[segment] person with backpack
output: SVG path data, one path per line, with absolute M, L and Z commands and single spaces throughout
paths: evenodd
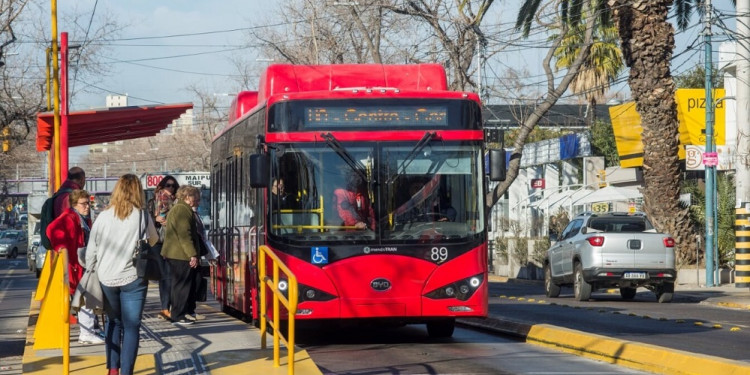
M 76 189 L 85 189 L 85 171 L 79 167 L 73 167 L 69 169 L 67 178 L 60 187 L 54 202 L 54 216 L 56 218 L 71 207 L 69 200 L 69 194 Z
M 40 243 L 46 249 L 51 249 L 52 245 L 47 235 L 47 227 L 60 215 L 71 207 L 69 200 L 69 195 L 73 190 L 85 188 L 85 171 L 81 168 L 76 166 L 69 169 L 67 178 L 56 192 L 44 202 L 41 210 L 40 221 Z
M 149 210 L 159 234 L 159 241 L 153 248 L 154 251 L 160 253 L 164 243 L 164 235 L 165 231 L 167 214 L 174 204 L 176 191 L 180 186 L 173 176 L 167 174 L 158 184 L 154 190 L 154 196 L 149 203 Z M 158 257 L 161 275 L 159 282 L 159 290 L 161 306 L 161 310 L 158 317 L 167 320 L 171 320 L 170 308 L 171 278 L 169 264 L 164 257 Z
M 47 228 L 47 235 L 52 245 L 52 250 L 59 251 L 64 248 L 68 250 L 68 271 L 70 294 L 73 295 L 84 272 L 84 268 L 79 264 L 85 260 L 79 258 L 85 257 L 85 249 L 88 242 L 91 225 L 89 193 L 84 190 L 76 189 L 68 194 L 70 208 L 57 217 Z M 105 342 L 95 328 L 96 322 L 96 317 L 93 310 L 82 305 L 77 315 L 80 332 L 78 340 L 79 344 L 101 344 Z

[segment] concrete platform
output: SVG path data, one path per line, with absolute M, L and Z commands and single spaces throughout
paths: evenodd
M 166 374 L 172 375 L 189 374 L 279 374 L 288 374 L 286 348 L 281 348 L 280 367 L 274 367 L 272 336 L 268 335 L 268 347 L 261 350 L 261 335 L 258 329 L 223 313 L 215 300 L 199 304 L 197 312 L 206 316 L 206 320 L 201 320 L 188 327 L 177 326 L 158 318 L 159 305 L 157 284 L 151 283 L 148 293 L 141 331 L 139 354 L 136 362 L 135 375 Z M 23 374 L 54 375 L 64 374 L 62 350 L 33 350 L 35 323 L 39 313 L 40 303 L 31 297 L 30 314 L 23 360 Z M 106 374 L 104 344 L 92 345 L 82 345 L 77 342 L 78 327 L 72 324 L 69 373 L 77 375 L 97 374 Z M 322 375 L 305 350 L 297 350 L 295 354 L 295 375 Z

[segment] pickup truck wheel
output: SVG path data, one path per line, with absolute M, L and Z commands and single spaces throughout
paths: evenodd
M 575 299 L 579 301 L 586 301 L 590 299 L 592 288 L 591 284 L 585 281 L 583 276 L 582 265 L 578 262 L 575 267 L 574 293 Z
M 633 300 L 636 294 L 636 288 L 628 287 L 620 287 L 620 292 L 622 299 L 627 300 Z
M 561 291 L 561 287 L 555 284 L 552 280 L 551 271 L 551 267 L 547 263 L 544 270 L 545 293 L 547 297 L 551 298 L 555 298 L 559 296 Z
M 668 303 L 672 301 L 674 292 L 674 283 L 665 283 L 661 285 L 658 285 L 655 289 L 656 298 L 659 303 Z

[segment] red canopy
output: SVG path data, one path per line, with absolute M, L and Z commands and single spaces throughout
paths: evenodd
M 68 147 L 73 147 L 152 136 L 164 129 L 174 120 L 187 110 L 193 108 L 193 103 L 159 105 L 118 107 L 71 112 L 68 116 Z M 36 146 L 38 152 L 50 150 L 52 144 L 54 121 L 54 112 L 45 112 L 37 114 L 37 122 L 38 128 Z

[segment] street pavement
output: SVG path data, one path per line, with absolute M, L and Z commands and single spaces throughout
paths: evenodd
M 503 308 L 493 308 L 493 301 L 498 301 L 493 294 L 490 298 L 490 312 L 488 317 L 483 319 L 460 319 L 458 323 L 503 334 L 517 337 L 528 343 L 539 345 L 574 354 L 640 370 L 660 374 L 694 374 L 698 375 L 713 374 L 750 374 L 750 362 L 723 358 L 702 353 L 680 350 L 669 346 L 675 344 L 671 340 L 665 345 L 656 345 L 648 343 L 649 335 L 636 336 L 629 340 L 566 328 L 556 324 L 541 324 L 532 318 L 513 318 L 497 313 Z M 750 312 L 750 288 L 736 288 L 734 284 L 730 284 L 709 288 L 694 285 L 678 284 L 674 293 L 684 300 L 690 300 L 704 305 L 741 310 Z M 543 293 L 543 282 L 490 276 L 490 283 L 515 283 L 538 284 Z M 528 303 L 539 303 L 550 304 L 555 302 L 543 300 L 524 299 Z M 614 289 L 607 292 L 619 294 L 619 290 Z M 509 297 L 505 298 L 525 299 L 522 297 Z M 642 323 L 639 328 L 646 329 Z
M 157 317 L 159 306 L 157 285 L 153 283 L 150 287 L 143 319 L 139 356 L 136 365 L 136 374 L 184 375 L 189 374 L 288 374 L 286 351 L 282 346 L 280 367 L 273 367 L 273 336 L 268 336 L 266 349 L 261 349 L 261 335 L 258 329 L 221 312 L 221 308 L 215 300 L 199 304 L 198 312 L 207 318 L 189 327 L 176 326 Z M 460 319 L 458 323 L 517 337 L 529 343 L 544 346 L 571 353 L 654 373 L 669 374 L 716 374 L 729 375 L 750 374 L 750 363 L 693 353 L 636 342 L 622 340 L 546 324 L 537 324 L 508 319 L 492 312 L 486 319 Z M 23 374 L 63 374 L 61 350 L 33 350 L 33 335 L 40 304 L 32 298 L 26 348 L 23 357 Z M 695 295 L 702 303 L 727 308 L 750 310 L 750 290 L 729 285 L 712 288 L 703 288 L 687 285 L 677 285 L 676 292 L 683 296 Z M 104 345 L 81 345 L 77 343 L 77 328 L 71 328 L 70 374 L 103 374 L 105 367 Z M 305 350 L 295 350 L 295 374 L 322 374 Z M 525 282 L 517 280 L 492 276 L 490 283 Z

